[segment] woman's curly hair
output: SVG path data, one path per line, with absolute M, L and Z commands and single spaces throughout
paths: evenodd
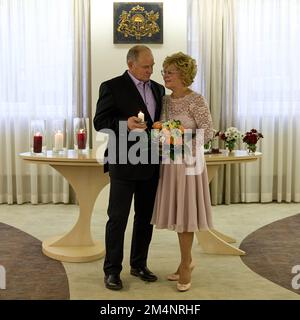
M 170 65 L 174 65 L 179 72 L 181 76 L 184 85 L 186 86 L 190 86 L 193 82 L 197 72 L 197 67 L 196 60 L 194 59 L 190 56 L 181 52 L 177 52 L 179 53 L 176 53 L 166 57 L 163 63 L 163 68 L 170 66 Z

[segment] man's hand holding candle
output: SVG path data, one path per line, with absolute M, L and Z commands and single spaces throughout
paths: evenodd
M 128 129 L 131 130 L 137 130 L 135 129 L 143 130 L 147 129 L 147 126 L 144 120 L 144 115 L 141 111 L 138 113 L 138 117 L 134 116 L 128 118 Z

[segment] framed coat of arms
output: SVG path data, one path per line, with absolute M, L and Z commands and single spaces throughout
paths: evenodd
M 114 2 L 114 44 L 135 44 L 144 43 L 163 44 L 163 3 L 154 3 L 146 2 L 148 3 L 134 2 Z

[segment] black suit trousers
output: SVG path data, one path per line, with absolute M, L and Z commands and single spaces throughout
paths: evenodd
M 158 178 L 155 174 L 153 177 L 147 180 L 124 180 L 111 178 L 108 212 L 109 219 L 106 225 L 105 243 L 106 247 L 106 253 L 104 265 L 104 270 L 105 274 L 119 274 L 122 269 L 124 242 L 124 237 L 133 197 L 134 195 L 134 211 L 135 211 L 131 244 L 130 265 L 134 268 L 146 266 L 149 246 L 152 236 L 153 227 L 150 223 L 152 215 L 155 198 L 158 182 Z

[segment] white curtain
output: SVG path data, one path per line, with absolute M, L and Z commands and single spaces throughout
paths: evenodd
M 73 117 L 82 117 L 91 119 L 92 115 L 91 96 L 91 58 L 90 17 L 90 0 L 73 0 L 74 29 L 73 64 Z M 90 145 L 92 141 L 90 133 L 91 132 L 91 121 L 89 121 L 88 136 L 90 139 Z
M 300 27 L 299 21 L 300 11 L 300 0 L 285 0 L 238 0 L 237 5 L 237 23 L 238 27 L 237 42 L 238 70 L 238 115 L 240 127 L 244 128 L 255 127 L 265 134 L 261 147 L 263 155 L 261 171 L 259 177 L 252 177 L 252 184 L 259 188 L 251 188 L 251 183 L 247 186 L 247 179 L 250 183 L 251 172 L 245 172 L 245 186 L 242 196 L 245 201 L 259 201 L 266 202 L 274 200 L 289 202 L 300 202 L 300 151 L 298 147 L 300 136 L 299 126 L 300 122 L 300 45 L 299 41 Z
M 197 76 L 192 87 L 205 96 L 210 106 L 214 127 L 217 130 L 221 130 L 229 126 L 237 126 L 237 120 L 235 116 L 236 102 L 236 92 L 235 88 L 237 75 L 236 70 L 235 39 L 236 35 L 235 28 L 234 10 L 235 10 L 234 2 L 225 0 L 188 0 L 188 52 L 197 60 L 198 70 Z M 211 195 L 213 204 L 220 203 L 240 202 L 240 186 L 239 182 L 240 168 L 238 165 L 228 165 L 219 170 L 211 185 Z
M 224 170 L 219 170 L 219 175 L 212 183 L 212 203 L 245 202 L 300 201 L 300 180 L 299 163 L 300 153 L 297 149 L 297 141 L 299 141 L 300 99 L 299 36 L 300 26 L 298 19 L 300 12 L 300 0 L 198 0 L 189 0 L 188 15 L 189 53 L 197 58 L 200 66 L 198 88 L 209 100 L 216 129 L 224 129 L 232 124 L 244 132 L 256 127 L 264 136 L 258 150 L 263 152 L 263 159 L 252 164 L 240 165 L 228 165 Z
M 76 21 L 74 13 L 77 5 L 83 5 L 77 0 L 0 0 L 0 144 L 0 203 L 21 203 L 28 202 L 35 203 L 60 202 L 69 203 L 69 185 L 56 171 L 47 166 L 28 165 L 23 163 L 17 155 L 30 150 L 29 133 L 30 119 L 45 119 L 49 130 L 53 119 L 65 118 L 70 126 L 72 122 L 72 117 L 78 115 L 78 102 L 74 97 L 74 81 L 78 81 L 78 69 L 74 68 L 76 56 L 74 48 L 76 43 L 75 39 Z M 51 132 L 47 130 L 47 145 L 51 147 Z M 72 146 L 68 140 L 68 147 Z

